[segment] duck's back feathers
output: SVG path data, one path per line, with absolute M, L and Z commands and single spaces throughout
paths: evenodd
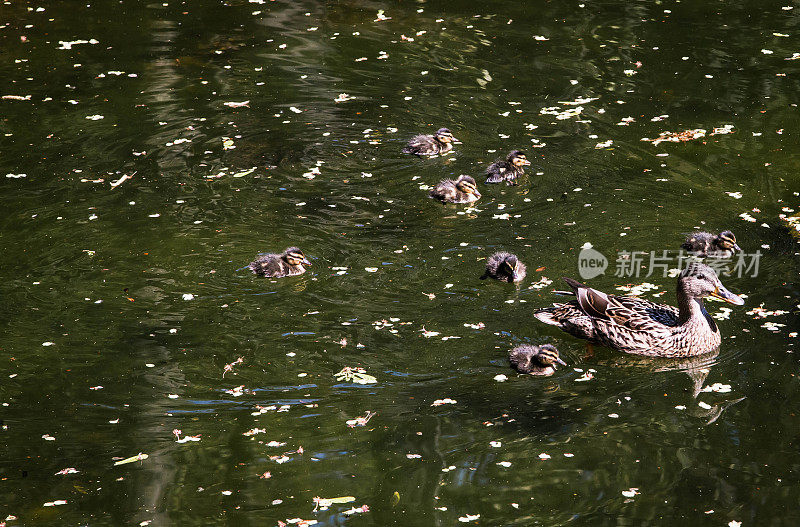
M 514 169 L 505 161 L 498 161 L 488 166 L 486 173 L 487 177 L 485 183 L 489 184 L 505 182 L 510 175 L 510 179 L 516 179 L 517 175 L 514 173 Z
M 439 153 L 442 145 L 431 135 L 420 134 L 411 138 L 406 146 L 402 151 L 404 153 L 418 155 L 435 155 Z
M 248 267 L 256 275 L 267 277 L 280 277 L 286 275 L 286 263 L 282 258 L 280 254 L 265 254 L 260 256 L 250 263 Z
M 712 245 L 715 235 L 711 233 L 702 231 L 696 231 L 688 234 L 684 242 L 680 247 L 690 252 L 704 254 L 711 250 Z

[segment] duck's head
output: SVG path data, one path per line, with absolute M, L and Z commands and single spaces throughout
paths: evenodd
M 559 364 L 566 367 L 566 363 L 560 358 L 558 350 L 553 346 L 549 344 L 546 344 L 539 347 L 539 351 L 536 357 L 538 361 L 543 364 L 552 366 L 555 370 L 555 363 Z
M 436 140 L 442 143 L 446 143 L 461 144 L 459 140 L 453 136 L 452 132 L 447 128 L 440 128 L 435 135 Z
M 458 189 L 463 192 L 469 194 L 473 194 L 478 197 L 481 196 L 477 189 L 477 184 L 475 180 L 471 176 L 465 175 L 460 175 L 455 184 Z
M 296 247 L 290 247 L 285 250 L 282 256 L 285 261 L 292 266 L 296 266 L 301 264 L 307 266 L 312 266 L 311 262 L 307 259 L 302 250 Z
M 744 305 L 744 300 L 740 297 L 732 293 L 728 290 L 723 285 L 712 268 L 707 265 L 697 262 L 692 262 L 688 266 L 681 274 L 678 281 L 678 291 L 682 292 L 692 298 L 696 298 L 713 297 L 735 305 Z
M 508 275 L 512 277 L 516 280 L 518 277 L 518 270 L 520 266 L 520 262 L 516 255 L 510 254 L 503 261 L 500 266 L 501 268 L 505 270 Z
M 717 237 L 715 241 L 717 245 L 723 249 L 727 250 L 731 250 L 734 252 L 741 252 L 741 248 L 737 245 L 735 236 L 731 231 L 727 230 L 721 232 Z
M 519 150 L 514 150 L 509 153 L 507 157 L 507 161 L 517 167 L 528 166 L 531 164 L 527 158 L 525 153 Z

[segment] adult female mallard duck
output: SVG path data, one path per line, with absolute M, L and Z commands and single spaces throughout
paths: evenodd
M 461 144 L 461 142 L 455 138 L 450 130 L 446 128 L 441 128 L 433 135 L 427 135 L 421 134 L 413 137 L 402 151 L 403 153 L 414 154 L 420 156 L 432 156 L 446 153 L 453 149 L 453 144 Z
M 559 354 L 556 348 L 548 344 L 539 346 L 529 345 L 520 345 L 512 349 L 509 354 L 509 361 L 513 369 L 520 373 L 541 376 L 548 376 L 553 374 L 556 369 L 555 365 L 556 363 L 566 366 L 565 362 L 559 358 Z
M 277 278 L 282 277 L 303 274 L 306 270 L 304 266 L 311 266 L 311 263 L 300 249 L 296 247 L 289 247 L 281 254 L 265 254 L 260 256 L 248 266 L 253 273 L 260 276 Z
M 707 232 L 699 231 L 688 234 L 685 241 L 680 247 L 700 257 L 704 257 L 709 256 L 719 258 L 730 258 L 737 252 L 742 252 L 741 248 L 737 245 L 735 236 L 731 231 L 725 230 L 717 235 Z
M 459 203 L 467 203 L 474 202 L 481 198 L 481 194 L 477 189 L 477 185 L 473 177 L 461 174 L 457 180 L 445 179 L 439 182 L 429 193 L 430 197 L 444 202 Z
M 490 277 L 499 280 L 509 282 L 509 283 L 522 281 L 526 275 L 526 267 L 515 255 L 507 252 L 497 252 L 490 256 L 487 260 L 485 273 L 479 278 L 483 280 Z
M 710 267 L 698 262 L 691 262 L 678 278 L 677 291 L 678 307 L 653 303 L 636 297 L 616 296 L 590 288 L 572 279 L 564 278 L 573 291 L 562 294 L 576 295 L 576 300 L 535 311 L 534 316 L 541 321 L 556 326 L 572 335 L 632 354 L 667 357 L 685 357 L 701 355 L 718 347 L 721 341 L 720 333 L 715 322 L 704 308 L 703 298 L 711 296 L 736 305 L 743 305 L 743 299 L 727 290 Z
M 516 185 L 515 180 L 524 174 L 524 166 L 529 166 L 531 163 L 527 159 L 525 154 L 519 150 L 513 150 L 508 154 L 506 158 L 497 161 L 488 166 L 486 174 L 487 175 L 486 184 L 499 183 L 505 181 L 507 185 Z

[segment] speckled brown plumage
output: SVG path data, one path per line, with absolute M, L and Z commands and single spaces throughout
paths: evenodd
M 679 277 L 677 289 L 678 307 L 653 303 L 639 298 L 611 295 L 588 287 L 574 280 L 565 278 L 577 300 L 536 311 L 533 315 L 541 321 L 553 325 L 572 335 L 632 354 L 668 357 L 684 357 L 701 355 L 718 347 L 721 341 L 720 333 L 715 322 L 704 308 L 702 298 L 712 296 L 737 305 L 743 305 L 743 300 L 726 289 L 711 268 L 704 264 L 693 261 Z
M 680 247 L 700 257 L 730 258 L 736 253 L 741 251 L 732 232 L 727 230 L 715 235 L 704 231 L 699 231 L 688 234 L 685 241 Z
M 441 128 L 433 135 L 428 135 L 422 134 L 414 136 L 402 150 L 403 153 L 412 154 L 420 156 L 432 156 L 446 153 L 453 149 L 453 144 L 460 144 L 460 141 L 455 138 L 450 130 L 446 128 Z
M 530 164 L 524 153 L 518 150 L 514 150 L 509 153 L 505 159 L 498 160 L 488 166 L 486 173 L 487 177 L 485 184 L 499 183 L 505 181 L 507 185 L 516 185 L 516 179 L 524 174 L 524 166 L 529 166 Z
M 430 191 L 429 196 L 442 202 L 461 203 L 468 203 L 476 201 L 481 198 L 481 194 L 477 189 L 474 178 L 462 174 L 457 180 L 445 179 L 441 181 Z
M 296 247 L 290 247 L 280 254 L 273 254 L 273 253 L 261 255 L 247 266 L 253 273 L 260 276 L 277 278 L 302 274 L 306 271 L 305 266 L 311 266 L 311 262 L 307 259 L 302 251 Z
M 547 376 L 551 375 L 556 371 L 555 363 L 567 366 L 559 357 L 559 353 L 554 346 L 547 344 L 539 346 L 524 344 L 526 345 L 520 345 L 512 349 L 509 354 L 509 360 L 511 367 L 520 373 L 532 375 Z

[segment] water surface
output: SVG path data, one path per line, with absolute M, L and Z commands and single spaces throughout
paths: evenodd
M 774 2 L 391 2 L 122 2 L 7 2 L 0 7 L 0 106 L 0 200 L 4 382 L 0 386 L 4 448 L 0 463 L 7 525 L 275 525 L 298 517 L 325 525 L 730 525 L 787 526 L 800 523 L 800 456 L 798 452 L 798 243 L 781 217 L 798 215 L 798 123 L 798 7 Z M 610 259 L 610 267 L 590 285 L 616 294 L 629 283 L 654 283 L 644 297 L 674 304 L 674 277 L 615 277 L 617 252 L 676 250 L 687 231 L 732 229 L 746 252 L 762 251 L 757 275 L 723 277 L 724 285 L 747 300 L 718 322 L 724 337 L 718 353 L 692 361 L 658 361 L 595 348 L 532 319 L 532 311 L 553 301 L 561 276 L 578 276 L 578 254 L 587 242 Z M 547 379 L 518 376 L 508 368 L 506 353 L 514 344 L 556 344 L 568 366 Z M 279 280 L 259 279 L 242 268 L 260 252 L 279 251 L 298 244 L 315 263 L 304 276 Z M 483 197 L 473 208 L 438 204 L 426 196 L 428 186 L 463 173 L 477 177 Z M 514 148 L 526 149 L 533 165 L 517 187 L 482 185 L 484 166 Z M 399 153 L 410 136 L 448 126 L 464 144 L 443 158 L 419 159 Z M 521 287 L 479 280 L 488 253 L 512 250 L 529 266 Z M 367 386 L 333 378 L 345 366 L 362 367 L 379 382 Z M 707 136 L 683 143 L 641 141 L 696 128 Z M 354 497 L 355 501 L 315 510 L 314 498 Z M 114 462 L 140 453 L 148 459 L 118 466 Z M 377 411 L 364 427 L 346 423 Z M 701 391 L 719 382 L 731 391 Z M 711 313 L 724 317 L 720 303 L 710 303 Z M 369 512 L 344 513 L 366 503 Z M 733 133 L 709 135 L 724 125 Z

